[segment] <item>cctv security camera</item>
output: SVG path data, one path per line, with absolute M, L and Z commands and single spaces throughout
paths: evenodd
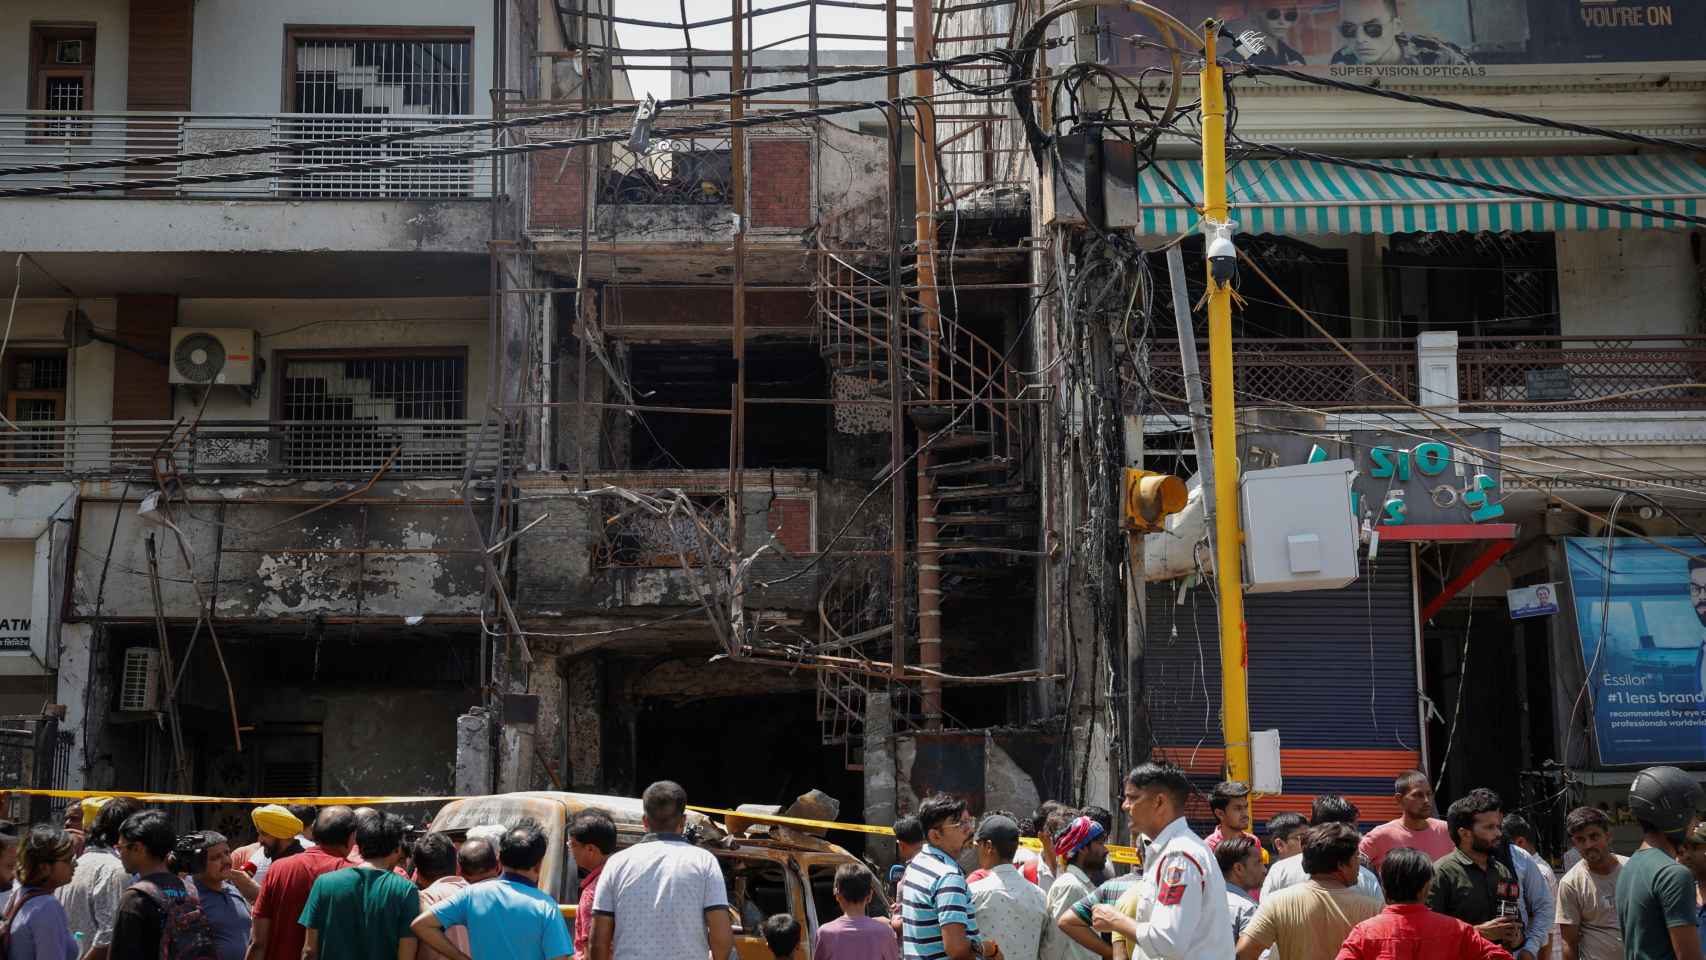
M 1217 285 L 1224 288 L 1237 276 L 1237 251 L 1227 227 L 1219 227 L 1207 246 L 1207 253 L 1211 276 Z

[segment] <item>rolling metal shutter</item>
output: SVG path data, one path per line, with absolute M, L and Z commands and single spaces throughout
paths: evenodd
M 1419 763 L 1418 702 L 1409 552 L 1399 544 L 1370 568 L 1365 560 L 1361 579 L 1341 590 L 1246 596 L 1252 729 L 1280 731 L 1285 795 L 1258 802 L 1258 818 L 1279 809 L 1297 809 L 1316 793 L 1343 793 L 1359 804 L 1365 821 L 1388 819 L 1392 776 Z M 1174 583 L 1150 586 L 1143 667 L 1148 717 L 1159 752 L 1208 785 L 1217 777 L 1223 755 L 1220 725 L 1220 678 L 1216 600 L 1205 584 L 1192 587 L 1181 599 Z

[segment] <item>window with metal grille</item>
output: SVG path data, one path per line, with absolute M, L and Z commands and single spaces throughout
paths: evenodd
M 283 461 L 292 472 L 333 475 L 371 473 L 389 460 L 393 471 L 461 470 L 467 440 L 466 357 L 461 354 L 360 355 L 309 353 L 284 357 L 281 374 L 280 415 L 285 420 Z
M 9 464 L 37 467 L 55 466 L 60 462 L 64 433 L 59 422 L 64 420 L 68 365 L 64 352 L 20 352 L 7 357 L 1 376 L 4 380 L 6 416 L 16 424 L 40 424 L 40 426 L 23 426 L 0 437 L 0 448 Z
M 311 29 L 292 31 L 292 112 L 303 113 L 447 115 L 469 113 L 471 102 L 472 61 L 470 36 L 435 35 L 427 37 L 346 36 L 311 36 Z
M 291 139 L 323 139 L 389 133 L 429 123 L 424 117 L 468 114 L 472 106 L 472 30 L 427 28 L 393 36 L 325 28 L 291 28 L 288 38 L 291 59 L 290 111 L 315 116 L 280 121 L 281 128 Z M 462 136 L 445 135 L 364 146 L 306 151 L 281 158 L 286 165 L 310 165 L 385 158 L 409 158 L 412 162 L 382 170 L 300 175 L 281 181 L 281 189 L 299 197 L 462 197 L 472 192 L 473 169 L 469 160 L 443 160 L 434 155 L 468 147 Z
M 45 78 L 43 109 L 54 110 L 80 111 L 86 109 L 86 93 L 85 78 L 81 76 L 50 76 Z
M 92 108 L 95 55 L 95 30 L 90 24 L 33 24 L 31 30 L 31 109 L 42 111 L 84 112 Z M 87 123 L 67 117 L 41 117 L 30 120 L 28 135 L 32 140 L 84 140 L 90 135 Z

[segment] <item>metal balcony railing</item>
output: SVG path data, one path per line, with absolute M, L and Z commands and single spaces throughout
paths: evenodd
M 1320 406 L 1396 403 L 1388 391 L 1324 339 L 1234 339 L 1234 372 L 1238 404 Z M 1408 338 L 1360 338 L 1341 340 L 1366 364 L 1410 399 L 1417 395 L 1417 361 L 1414 341 Z M 1186 394 L 1179 351 L 1175 343 L 1156 340 L 1150 349 L 1148 388 L 1156 402 L 1169 409 L 1183 409 Z M 1208 341 L 1199 341 L 1206 395 Z
M 1460 339 L 1458 359 L 1460 397 L 1465 408 L 1508 409 L 1517 403 L 1579 401 L 1564 409 L 1639 410 L 1697 409 L 1706 407 L 1706 390 L 1691 385 L 1706 382 L 1706 336 L 1633 336 L 1617 338 L 1566 336 L 1523 336 L 1515 337 L 1471 337 Z
M 497 428 L 489 428 L 482 439 L 480 421 L 242 421 L 202 421 L 191 430 L 168 421 L 20 422 L 16 431 L 0 426 L 0 476 L 46 477 L 151 475 L 153 457 L 164 445 L 178 441 L 172 458 L 179 472 L 189 476 L 229 478 L 274 476 L 365 479 L 384 469 L 385 477 L 461 477 L 472 457 L 476 474 L 492 472 L 503 455 L 520 452 L 514 436 L 500 440 Z
M 614 149 L 600 179 L 599 200 L 600 204 L 633 205 L 729 204 L 732 183 L 731 140 L 726 135 L 694 138 L 677 138 L 653 143 L 647 153 L 642 155 L 623 149 Z
M 226 159 L 0 177 L 0 187 L 81 182 L 109 182 L 255 170 L 277 171 L 288 167 L 384 158 L 407 159 L 399 166 L 350 172 L 282 175 L 253 181 L 185 185 L 145 192 L 144 196 L 267 198 L 413 199 L 485 198 L 492 195 L 491 161 L 441 159 L 443 154 L 491 146 L 492 131 L 432 135 L 379 144 L 282 152 Z M 0 167 L 128 158 L 414 131 L 482 118 L 464 116 L 279 114 L 113 113 L 31 111 L 0 113 Z
M 1467 337 L 1459 339 L 1457 355 L 1459 386 L 1455 403 L 1463 410 L 1507 410 L 1533 403 L 1551 403 L 1564 410 L 1669 410 L 1706 408 L 1706 391 L 1694 385 L 1706 382 L 1706 336 L 1631 336 L 1622 338 L 1524 335 L 1512 337 Z M 1335 408 L 1399 404 L 1382 384 L 1324 339 L 1250 339 L 1234 340 L 1235 370 L 1239 404 Z M 1354 338 L 1340 340 L 1366 365 L 1411 401 L 1437 405 L 1455 402 L 1449 397 L 1419 397 L 1415 340 L 1408 338 Z M 1178 350 L 1171 342 L 1155 342 L 1150 349 L 1148 387 L 1155 403 L 1168 410 L 1183 410 L 1184 389 Z M 1199 341 L 1199 355 L 1207 358 L 1207 341 Z

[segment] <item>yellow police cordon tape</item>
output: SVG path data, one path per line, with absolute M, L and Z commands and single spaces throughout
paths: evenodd
M 441 803 L 468 798 L 457 796 L 333 796 L 311 797 L 228 797 L 121 790 L 69 790 L 25 788 L 0 791 L 0 794 L 80 800 L 95 797 L 125 797 L 152 803 L 227 804 L 253 805 L 288 804 L 365 806 L 407 803 Z M 892 827 L 744 812 L 720 808 L 689 805 L 688 809 L 704 814 L 817 829 L 846 831 L 882 836 L 893 836 Z M 1142 863 L 1138 853 L 1133 847 L 1109 844 L 1110 858 L 1116 862 L 1137 865 Z M 1041 842 L 1031 837 L 1021 837 L 1021 845 L 1034 850 L 1041 850 Z
M 78 800 L 96 797 L 123 797 L 154 803 L 223 804 L 261 805 L 276 804 L 282 805 L 299 804 L 323 806 L 335 805 L 364 806 L 404 803 L 446 802 L 465 798 L 454 796 L 336 796 L 314 797 L 219 797 L 146 791 L 104 790 L 68 790 L 26 788 L 20 789 L 0 790 L 3 795 L 37 796 Z
M 702 813 L 746 819 L 754 821 L 829 830 L 840 830 L 884 836 L 893 836 L 892 827 L 790 817 L 784 816 L 742 812 L 718 808 L 691 806 L 687 809 Z M 1117 862 L 1136 865 L 1142 863 L 1139 854 L 1133 847 L 1109 844 L 1109 857 Z M 1034 850 L 1041 850 L 1041 842 L 1034 837 L 1020 837 L 1021 845 Z

